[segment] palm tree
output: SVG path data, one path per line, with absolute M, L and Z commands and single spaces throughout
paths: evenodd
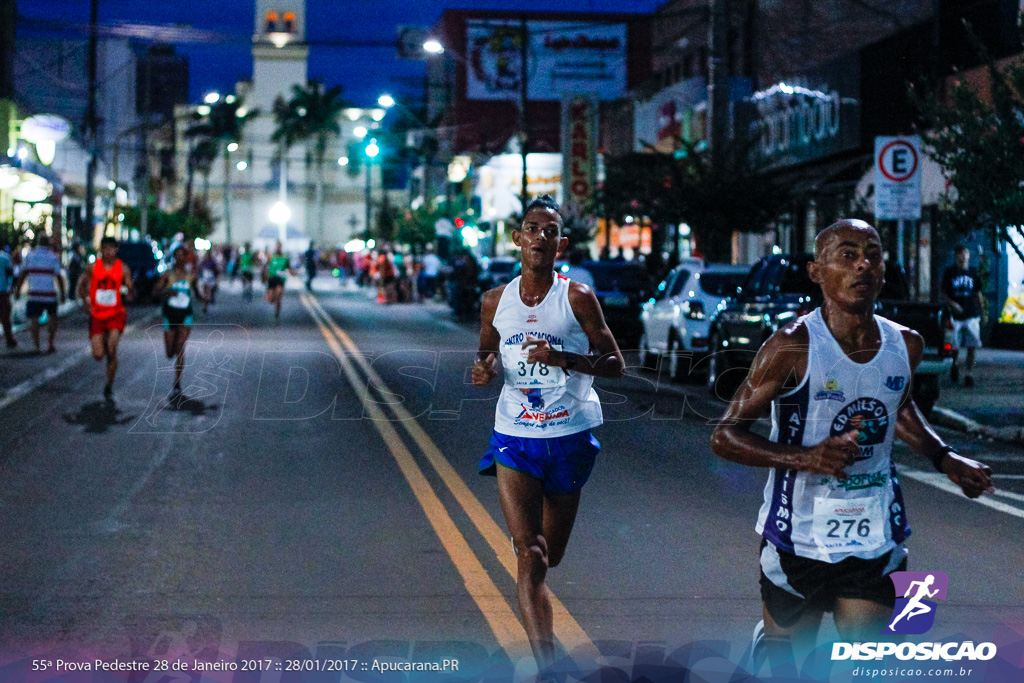
M 337 120 L 342 110 L 351 105 L 341 97 L 342 89 L 340 85 L 326 88 L 318 81 L 312 79 L 305 86 L 294 85 L 291 99 L 286 102 L 281 100 L 275 103 L 275 116 L 277 127 L 272 139 L 280 144 L 282 163 L 289 148 L 299 141 L 312 142 L 312 161 L 315 167 L 315 202 L 318 208 L 317 237 L 322 238 L 324 231 L 324 201 L 323 197 L 324 165 L 329 140 L 340 135 L 340 128 Z
M 245 111 L 243 98 L 234 96 L 228 96 L 211 105 L 209 113 L 204 116 L 197 113 L 193 116 L 193 121 L 185 135 L 195 141 L 188 157 L 188 180 L 186 188 L 186 209 L 190 214 L 192 210 L 192 186 L 194 173 L 198 171 L 204 176 L 204 198 L 208 204 L 209 178 L 213 163 L 218 155 L 222 155 L 224 162 L 224 217 L 226 241 L 231 244 L 230 197 L 230 165 L 228 145 L 242 140 L 244 126 L 249 117 L 258 115 L 257 111 Z

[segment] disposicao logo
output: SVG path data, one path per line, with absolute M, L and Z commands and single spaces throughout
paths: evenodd
M 933 627 L 937 605 L 936 600 L 945 600 L 949 583 L 948 576 L 942 572 L 893 572 L 890 576 L 895 588 L 896 602 L 888 624 L 881 633 L 887 635 L 919 635 L 925 633 Z M 831 660 L 879 660 L 887 656 L 894 656 L 901 660 L 986 661 L 995 657 L 997 649 L 993 643 L 987 642 L 976 644 L 970 641 L 955 642 L 859 642 L 855 643 L 841 642 L 833 643 Z
M 883 632 L 887 634 L 924 634 L 933 626 L 937 604 L 934 599 L 945 600 L 949 582 L 948 576 L 941 572 L 894 572 L 889 576 L 894 585 L 897 597 L 891 620 Z

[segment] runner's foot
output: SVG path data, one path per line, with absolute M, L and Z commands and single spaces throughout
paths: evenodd
M 762 619 L 756 624 L 752 638 L 752 646 L 750 658 L 753 672 L 758 671 L 765 658 L 766 652 L 766 644 L 764 626 L 764 620 Z
M 951 366 L 950 375 L 951 382 L 955 384 L 958 383 L 960 374 L 958 365 L 955 364 Z
M 109 401 L 113 399 L 113 392 L 112 385 L 106 384 L 103 393 L 105 399 Z
M 47 350 L 47 355 L 56 353 L 56 347 L 51 345 Z

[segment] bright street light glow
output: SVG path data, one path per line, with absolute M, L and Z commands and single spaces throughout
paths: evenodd
M 204 102 L 208 104 L 213 104 L 219 101 L 221 95 L 217 92 L 209 92 L 204 98 Z
M 212 248 L 212 242 L 203 238 L 195 238 L 193 243 L 196 250 L 201 251 L 206 251 Z
M 247 169 L 248 165 L 246 161 L 242 160 L 242 161 L 237 162 L 236 167 L 239 171 L 243 171 Z
M 269 218 L 272 222 L 280 224 L 286 224 L 291 217 L 291 211 L 287 205 L 280 201 L 277 201 L 271 208 L 269 212 Z
M 366 243 L 366 247 L 370 249 L 373 249 L 376 245 L 375 240 L 373 239 L 369 239 Z
M 248 113 L 248 110 L 243 106 L 239 107 L 236 111 L 236 117 L 241 118 L 245 117 Z
M 374 121 L 378 122 L 382 120 L 386 114 L 386 109 L 373 109 L 371 112 L 371 117 Z
M 225 97 L 225 102 L 229 104 L 233 104 L 234 103 L 236 99 L 235 95 L 231 94 L 230 94 Z
M 233 152 L 237 151 L 239 147 L 238 143 L 234 142 L 232 142 L 227 145 L 227 148 L 228 152 Z
M 23 147 L 18 149 L 17 155 L 19 159 L 23 160 L 27 158 L 28 154 L 28 150 Z
M 369 145 L 366 147 L 365 152 L 371 159 L 375 157 L 379 154 L 380 150 L 379 146 L 376 144 L 376 140 L 372 139 Z
M 378 104 L 383 107 L 388 108 L 395 105 L 395 100 L 388 94 L 382 94 L 378 99 Z
M 362 126 L 357 126 L 353 131 L 353 133 L 356 137 L 361 139 L 366 136 L 367 132 L 368 132 L 366 128 Z
M 348 164 L 349 163 L 349 159 L 347 156 L 343 156 L 338 159 L 338 163 L 340 166 L 344 166 Z
M 434 54 L 442 54 L 444 51 L 444 46 L 437 40 L 432 39 L 427 41 L 423 44 L 423 48 L 426 52 Z
M 114 191 L 117 187 L 116 183 L 112 180 L 110 181 L 109 181 L 107 186 L 110 191 Z
M 196 110 L 200 116 L 208 116 L 211 112 L 211 108 L 207 105 L 199 105 Z
M 354 239 L 347 242 L 344 246 L 345 251 L 348 253 L 352 253 L 361 251 L 367 246 L 364 240 L 358 239 Z

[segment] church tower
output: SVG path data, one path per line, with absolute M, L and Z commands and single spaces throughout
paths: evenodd
M 247 105 L 271 113 L 274 101 L 279 94 L 289 98 L 292 84 L 305 85 L 307 78 L 307 65 L 309 49 L 305 42 L 305 0 L 256 0 L 255 27 L 252 50 L 253 60 L 253 86 Z

